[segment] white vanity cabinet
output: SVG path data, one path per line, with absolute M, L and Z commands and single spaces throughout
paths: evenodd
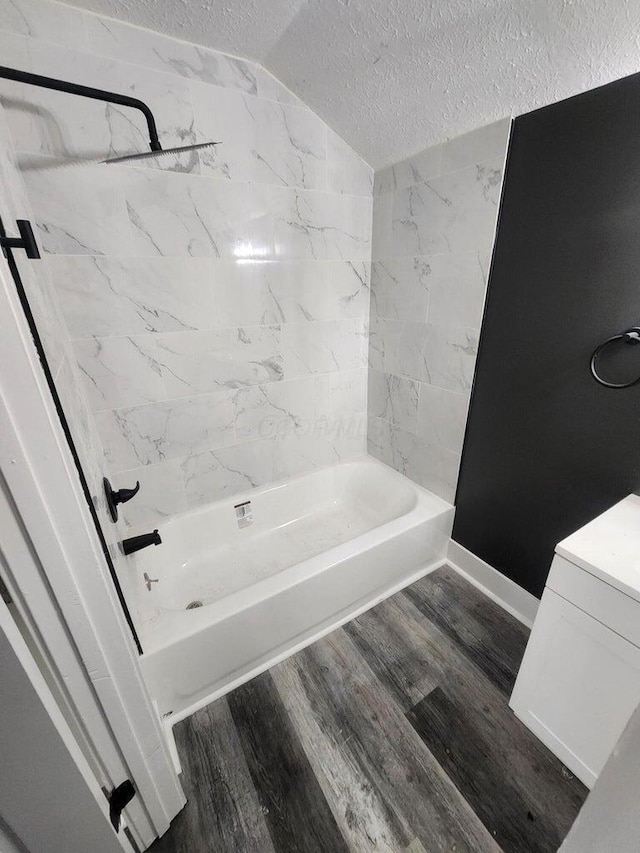
M 592 787 L 634 710 L 640 703 L 640 497 L 631 495 L 558 545 L 546 586 L 511 698 L 510 705 L 516 714 L 579 779 Z

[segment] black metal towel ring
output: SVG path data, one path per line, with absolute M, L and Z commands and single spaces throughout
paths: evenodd
M 596 381 L 602 385 L 609 388 L 618 389 L 628 388 L 640 383 L 640 375 L 635 379 L 631 381 L 623 383 L 615 383 L 609 382 L 601 378 L 597 371 L 596 364 L 598 357 L 605 348 L 614 342 L 621 341 L 631 345 L 640 344 L 640 327 L 631 327 L 625 331 L 611 337 L 606 340 L 595 349 L 591 357 L 590 366 L 591 372 Z

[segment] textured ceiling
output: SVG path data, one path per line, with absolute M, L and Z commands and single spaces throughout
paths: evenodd
M 640 70 L 640 0 L 196 0 L 73 0 L 75 5 L 259 61 L 286 84 L 376 168 L 393 163 L 425 147 L 510 114 L 522 113 Z

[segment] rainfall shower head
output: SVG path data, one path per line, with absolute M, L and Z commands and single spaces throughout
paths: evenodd
M 115 164 L 152 159 L 157 159 L 167 155 L 174 155 L 212 147 L 220 142 L 210 141 L 208 142 L 195 144 L 164 149 L 153 150 L 146 152 L 135 153 L 112 157 L 105 159 L 91 162 L 96 162 L 100 164 Z
M 133 108 L 142 112 L 146 119 L 149 135 L 149 141 L 150 151 L 130 154 L 102 159 L 94 159 L 75 161 L 81 163 L 97 163 L 110 164 L 144 160 L 171 154 L 175 154 L 207 148 L 220 143 L 212 141 L 167 149 L 163 149 L 159 140 L 154 116 L 147 104 L 139 99 L 73 83 L 18 70 L 0 66 L 0 78 L 4 78 L 27 84 L 80 96 Z

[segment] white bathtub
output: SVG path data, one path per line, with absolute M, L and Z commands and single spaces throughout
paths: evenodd
M 250 677 L 376 603 L 442 563 L 452 528 L 454 507 L 368 456 L 245 493 L 179 516 L 160 526 L 163 545 L 138 552 L 135 558 L 137 619 L 145 652 L 141 659 L 144 676 L 161 713 L 178 720 Z M 158 579 L 147 592 L 142 573 Z M 196 601 L 202 606 L 186 609 Z

